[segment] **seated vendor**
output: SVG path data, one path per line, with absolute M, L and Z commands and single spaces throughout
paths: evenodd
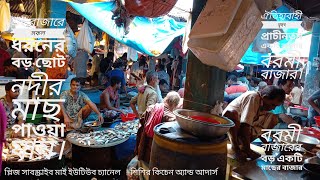
M 259 92 L 249 91 L 243 94 L 230 103 L 223 112 L 223 116 L 224 116 L 230 119 L 235 123 L 234 127 L 230 128 L 229 132 L 229 136 L 232 147 L 236 159 L 242 161 L 249 157 L 249 158 L 253 159 L 257 158 L 257 154 L 253 152 L 250 148 L 250 143 L 255 139 L 261 136 L 262 132 L 261 129 L 270 129 L 274 127 L 277 123 L 277 119 L 272 113 L 268 112 L 283 103 L 285 99 L 285 94 L 284 90 L 278 87 L 274 86 L 267 86 L 261 93 Z M 264 142 L 266 142 L 263 138 L 259 138 Z M 240 148 L 240 142 L 243 145 Z
M 121 87 L 121 81 L 120 77 L 115 76 L 111 78 L 110 82 L 110 86 L 109 86 L 104 90 L 100 96 L 100 109 L 104 110 L 104 114 L 108 117 L 111 117 L 114 112 L 119 112 L 125 114 L 125 113 L 123 110 L 119 109 L 120 103 L 119 95 L 118 91 Z
M 1 103 L 2 103 L 5 108 L 7 120 L 7 127 L 11 127 L 12 126 L 16 123 L 20 124 L 24 123 L 23 117 L 21 112 L 19 112 L 15 113 L 15 119 L 12 115 L 12 111 L 18 107 L 19 106 L 15 103 L 13 103 L 13 100 L 18 98 L 20 91 L 19 87 L 15 87 L 14 90 L 15 91 L 12 91 L 12 87 L 17 84 L 19 83 L 15 82 L 10 82 L 5 85 L 5 87 L 6 95 L 0 98 Z M 21 107 L 23 108 L 23 104 Z
M 63 118 L 63 121 L 66 125 L 67 129 L 77 129 L 81 127 L 82 125 L 83 119 L 87 118 L 90 114 L 92 110 L 98 115 L 98 119 L 102 124 L 103 122 L 103 118 L 99 111 L 97 107 L 89 98 L 86 94 L 80 91 L 81 86 L 80 85 L 80 79 L 78 78 L 73 78 L 70 85 L 71 89 L 66 91 L 62 92 L 60 97 L 61 99 L 65 99 L 65 102 L 63 102 L 59 103 L 61 107 L 61 110 L 57 117 L 62 120 Z

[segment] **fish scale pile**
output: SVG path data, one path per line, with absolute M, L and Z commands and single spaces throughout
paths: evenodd
M 112 129 L 104 129 L 106 130 L 95 131 L 87 133 L 84 133 L 72 132 L 67 135 L 67 138 L 75 141 L 82 145 L 87 146 L 92 146 L 107 145 L 105 144 L 116 142 L 127 138 L 129 136 L 124 132 L 120 131 L 116 131 Z
M 139 125 L 139 120 L 135 120 L 133 121 L 121 122 L 114 127 L 114 129 L 119 130 L 117 131 L 122 131 L 129 135 L 129 136 L 132 135 L 136 135 L 138 131 Z

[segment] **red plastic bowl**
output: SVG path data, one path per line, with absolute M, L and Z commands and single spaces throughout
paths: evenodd
M 128 86 L 133 87 L 137 86 L 136 85 L 135 83 L 129 83 Z
M 136 117 L 137 116 L 133 113 L 127 113 L 129 114 L 124 115 L 126 114 L 121 114 L 120 116 L 123 122 L 130 121 L 134 120 Z
M 315 120 L 317 126 L 320 126 L 320 116 L 314 116 L 314 120 Z

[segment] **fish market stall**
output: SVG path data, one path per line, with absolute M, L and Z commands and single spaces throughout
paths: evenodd
M 113 147 L 123 143 L 129 139 L 129 135 L 121 131 L 117 131 L 113 129 L 109 128 L 100 128 L 96 129 L 90 128 L 82 128 L 84 129 L 76 130 L 71 132 L 67 135 L 67 139 L 72 145 L 72 163 L 74 167 L 87 167 L 93 169 L 108 169 L 112 167 Z
M 139 125 L 139 120 L 135 120 L 131 121 L 115 123 L 114 129 L 119 131 L 123 131 L 125 134 L 130 135 L 136 135 L 138 131 Z
M 125 170 L 127 166 L 130 161 L 134 156 L 134 151 L 136 146 L 136 142 L 137 134 L 139 126 L 139 121 L 140 120 L 137 119 L 133 120 L 124 122 L 120 120 L 114 122 L 110 127 L 113 128 L 118 131 L 122 131 L 129 135 L 129 139 L 123 143 L 118 145 L 114 147 L 115 159 L 113 162 L 113 167 L 114 165 L 115 169 L 121 169 L 125 174 Z
M 121 122 L 116 122 L 110 126 L 112 127 L 116 130 L 125 132 L 128 136 L 129 134 L 129 140 L 122 144 L 115 146 L 115 150 L 116 158 L 119 160 L 121 160 L 129 158 L 134 155 L 134 151 L 136 144 L 136 138 L 139 126 L 139 120 L 131 120 L 133 121 Z
M 22 170 L 27 169 L 43 169 L 44 167 L 48 169 L 59 169 L 65 166 L 64 156 L 71 151 L 71 144 L 68 142 L 64 142 L 64 139 L 47 136 L 41 137 L 36 137 L 34 134 L 29 137 L 21 138 L 7 138 L 4 147 L 2 155 L 3 165 L 3 170 L 7 167 L 11 169 L 18 169 Z M 62 159 L 58 160 L 61 155 Z

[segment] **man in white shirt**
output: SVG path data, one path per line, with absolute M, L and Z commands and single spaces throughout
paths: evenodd
M 277 118 L 272 114 L 268 112 L 283 103 L 285 99 L 285 94 L 284 90 L 276 86 L 268 86 L 260 92 L 249 91 L 243 94 L 231 102 L 226 108 L 222 115 L 230 119 L 235 123 L 234 127 L 230 128 L 229 133 L 230 140 L 232 145 L 232 148 L 235 153 L 235 157 L 237 160 L 244 161 L 248 157 L 254 160 L 258 155 L 250 149 L 250 144 L 255 138 L 259 137 L 262 133 L 261 129 L 270 129 L 274 127 L 277 123 Z M 259 138 L 263 141 L 265 139 Z M 239 145 L 242 144 L 242 147 Z
M 290 94 L 292 98 L 291 102 L 294 104 L 299 105 L 301 105 L 302 99 L 303 87 L 301 85 L 300 79 L 296 84 L 295 82 L 295 86 L 292 90 Z

